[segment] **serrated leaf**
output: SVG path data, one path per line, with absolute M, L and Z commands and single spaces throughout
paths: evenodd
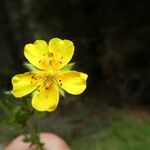
M 30 147 L 34 145 L 36 146 L 36 149 L 43 150 L 44 143 L 41 143 L 38 132 L 36 131 L 35 131 L 30 134 L 32 135 L 27 136 L 22 140 L 25 142 L 30 143 L 30 144 L 29 148 Z
M 21 126 L 25 126 L 27 121 L 28 121 L 28 120 L 32 115 L 33 114 L 29 111 L 25 110 L 18 110 L 15 115 L 15 120 L 17 123 L 23 125 Z

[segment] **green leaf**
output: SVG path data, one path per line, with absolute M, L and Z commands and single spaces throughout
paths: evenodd
M 2 121 L 1 120 L 0 124 L 4 126 L 10 126 L 14 124 L 14 120 L 12 119 L 6 119 Z
M 5 103 L 4 103 L 7 108 L 7 109 L 11 110 L 14 109 L 15 105 L 14 107 L 13 103 L 8 100 L 6 100 Z
M 44 116 L 45 112 L 41 112 L 41 111 L 34 110 L 34 113 L 35 117 L 40 118 Z
M 35 131 L 31 133 L 31 135 L 26 136 L 23 140 L 24 142 L 31 143 L 30 146 L 30 147 L 34 145 L 35 145 L 37 150 L 45 150 L 43 149 L 44 143 L 41 143 L 38 132 L 36 131 Z
M 33 111 L 29 109 L 27 104 L 24 102 L 23 102 L 19 104 L 20 105 L 16 107 L 14 111 L 14 121 L 17 123 L 22 125 L 22 127 L 26 126 L 26 124 L 29 119 L 33 114 Z

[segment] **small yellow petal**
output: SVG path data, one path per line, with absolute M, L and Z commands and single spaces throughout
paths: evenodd
M 47 83 L 43 83 L 43 85 L 41 85 L 41 87 L 36 91 L 35 92 L 32 99 L 32 105 L 36 110 L 41 111 L 48 111 L 50 112 L 55 110 L 58 104 L 59 100 L 59 92 L 58 87 L 55 83 L 51 82 Z
M 53 59 L 51 63 L 51 64 L 55 70 L 61 69 L 63 67 L 71 60 L 74 53 L 74 45 L 72 41 L 68 40 L 62 40 L 58 38 L 54 38 L 50 40 L 49 43 L 49 50 L 52 54 L 53 52 Z
M 30 93 L 34 90 L 43 82 L 44 78 L 44 77 L 41 73 L 31 72 L 27 72 L 23 74 L 18 74 L 13 77 L 12 79 L 12 83 L 13 87 L 12 94 L 16 97 L 22 97 Z
M 86 81 L 88 76 L 87 74 L 75 71 L 66 71 L 62 72 L 58 77 L 57 76 L 59 84 L 62 88 L 63 89 L 67 91 L 69 93 L 75 95 L 81 94 L 86 88 Z
M 26 44 L 24 50 L 24 54 L 25 56 L 31 64 L 32 64 L 36 67 L 40 69 L 44 70 L 48 68 L 50 64 L 49 65 L 50 60 L 49 55 L 48 57 L 49 53 L 48 46 L 46 42 L 43 40 L 37 40 L 33 43 L 35 44 Z
M 79 71 L 80 75 L 80 76 L 83 81 L 83 82 L 87 80 L 88 76 L 87 74 L 80 72 Z

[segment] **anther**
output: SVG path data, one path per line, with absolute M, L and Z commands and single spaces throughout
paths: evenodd
M 53 55 L 53 53 L 51 51 L 49 54 L 48 52 L 48 57 L 52 57 Z
M 45 90 L 48 90 L 49 88 L 50 87 L 45 87 Z
M 52 61 L 50 59 L 49 63 L 51 66 Z

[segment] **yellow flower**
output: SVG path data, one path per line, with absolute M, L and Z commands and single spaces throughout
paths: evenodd
M 12 79 L 13 88 L 12 93 L 15 97 L 19 98 L 24 96 L 32 92 L 33 92 L 32 101 L 32 106 L 39 111 L 51 111 L 55 110 L 58 104 L 59 100 L 59 93 L 63 90 L 64 90 L 69 93 L 75 95 L 81 94 L 86 88 L 86 86 L 87 74 L 80 72 L 75 71 L 73 70 L 69 70 L 69 65 L 68 63 L 71 59 L 73 55 L 74 51 L 74 44 L 69 40 L 62 40 L 58 38 L 54 38 L 50 40 L 48 44 L 45 41 L 41 40 L 36 40 L 34 44 L 26 44 L 24 50 L 24 54 L 27 59 L 31 64 L 29 65 L 32 70 L 23 74 L 19 74 L 14 76 Z

